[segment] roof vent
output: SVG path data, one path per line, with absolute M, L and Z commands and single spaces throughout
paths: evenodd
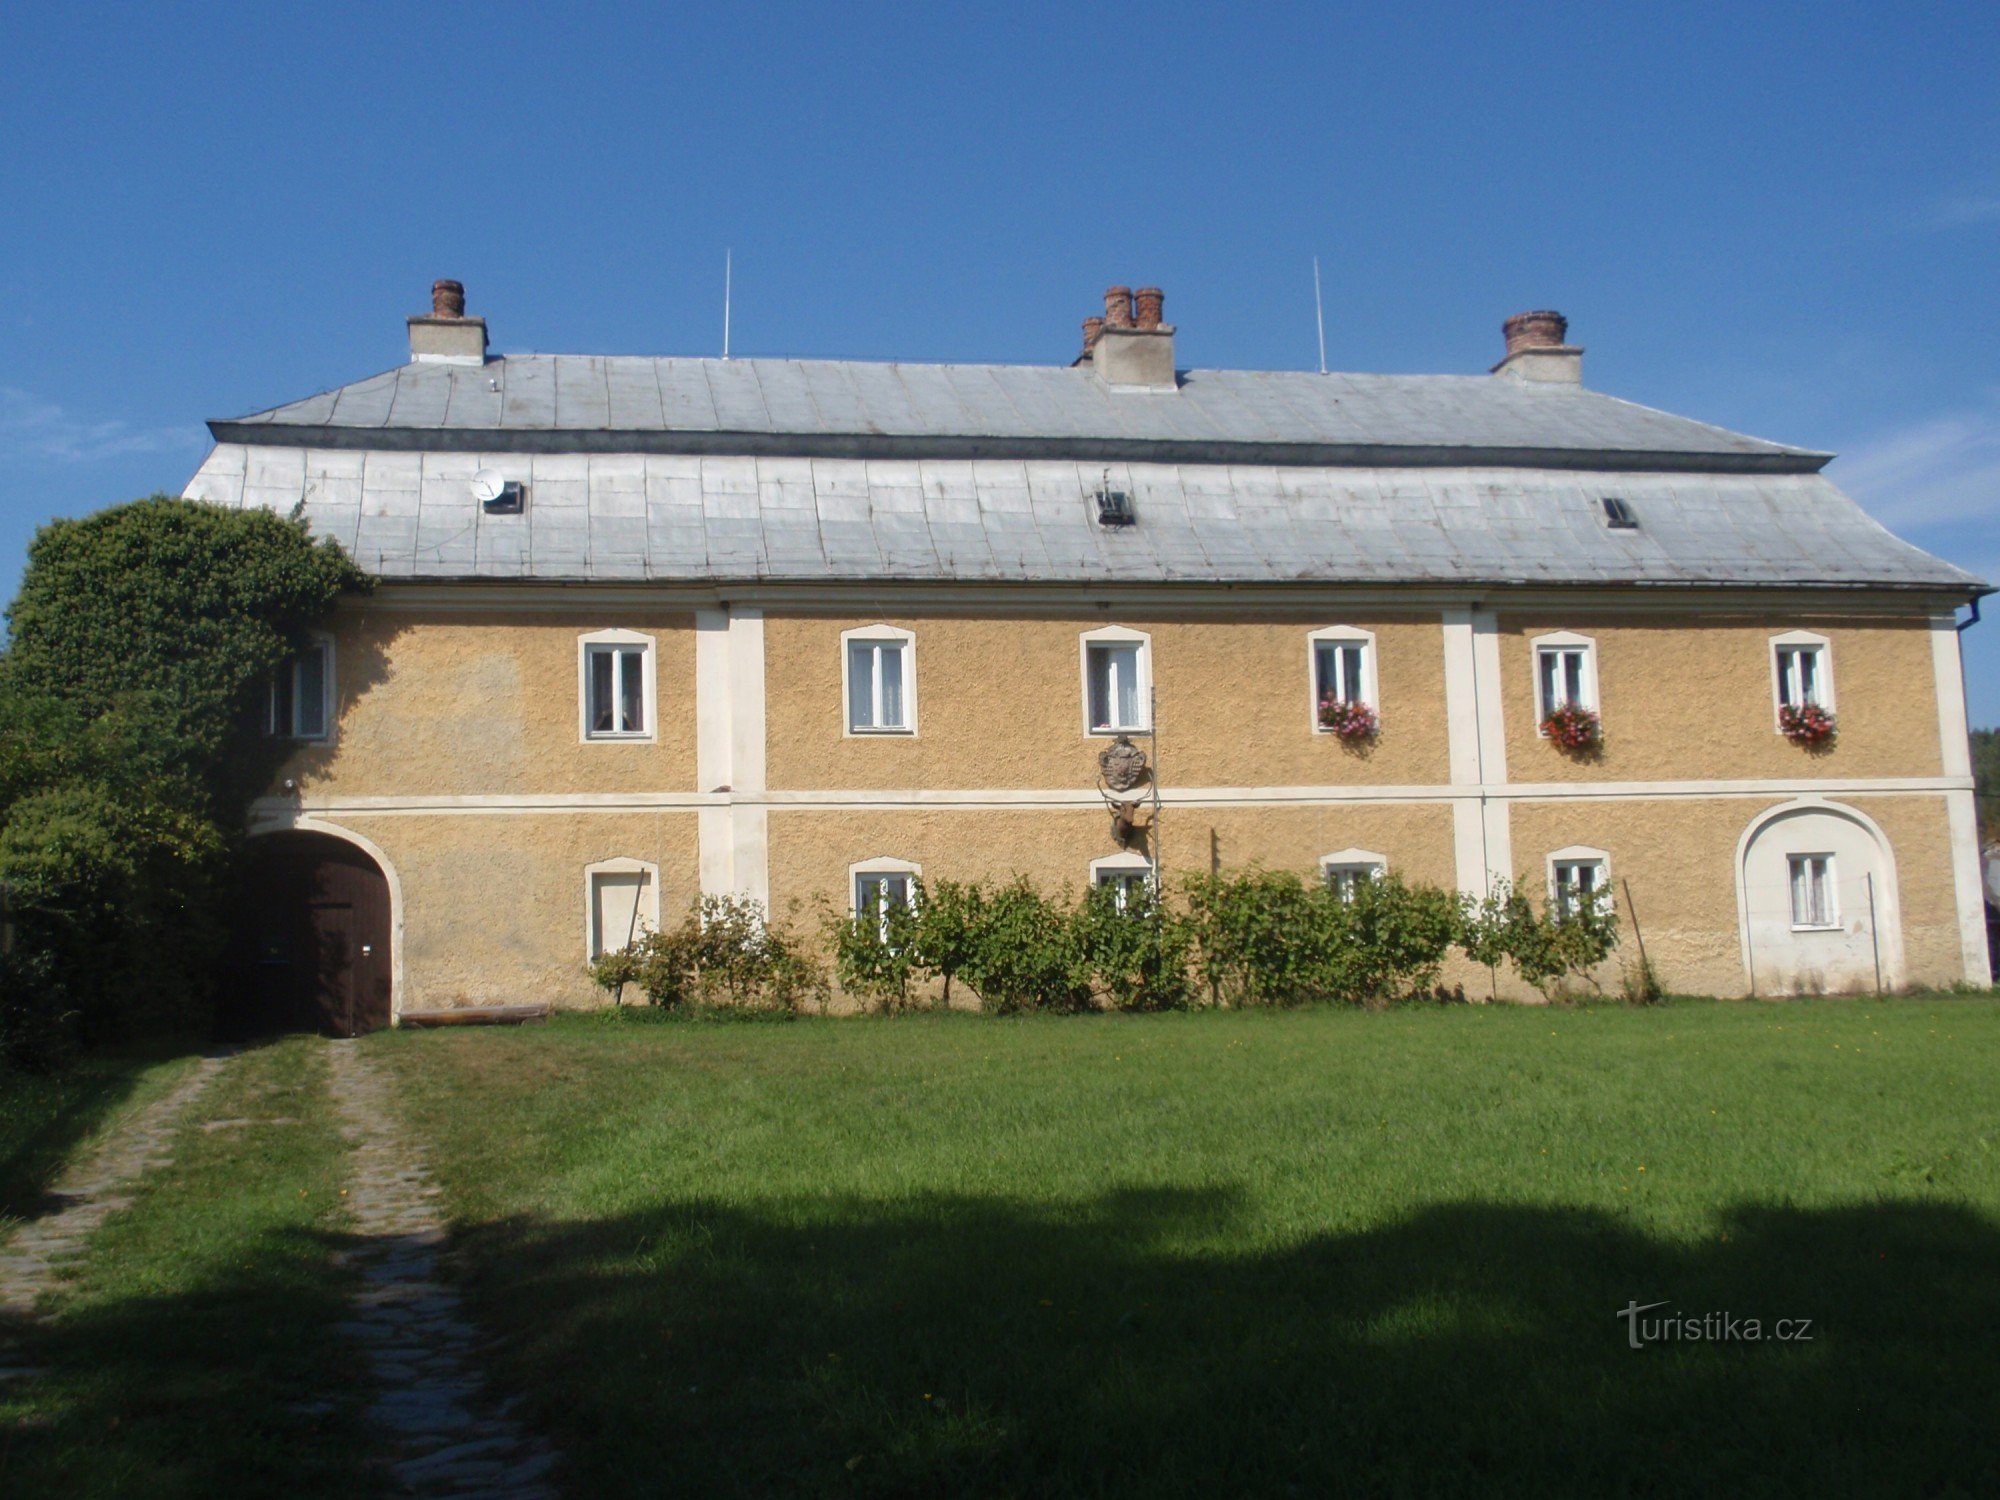
M 1130 492 L 1112 488 L 1107 471 L 1104 482 L 1094 495 L 1098 523 L 1106 528 L 1129 527 L 1136 523 L 1135 509 Z
M 1608 529 L 1638 529 L 1639 522 L 1629 503 L 1620 497 L 1604 496 L 1600 501 Z

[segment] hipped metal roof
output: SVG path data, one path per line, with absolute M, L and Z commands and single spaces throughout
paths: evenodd
M 1111 391 L 1090 369 L 535 355 L 461 366 L 417 363 L 247 418 L 210 423 L 219 445 L 186 490 L 190 496 L 299 513 L 385 579 L 614 580 L 1888 586 L 1973 594 L 1982 581 L 1893 537 L 1818 472 L 1831 456 L 1767 442 L 1569 386 L 1484 377 L 1186 371 L 1177 392 Z M 526 484 L 522 515 L 486 514 L 471 490 L 479 468 Z M 1107 486 L 1133 495 L 1136 525 L 1100 527 L 1094 497 Z M 1635 531 L 1604 526 L 1603 496 L 1624 498 L 1640 520 Z

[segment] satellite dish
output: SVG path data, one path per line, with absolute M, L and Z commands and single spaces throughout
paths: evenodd
M 506 487 L 506 481 L 498 470 L 483 468 L 474 473 L 470 482 L 473 495 L 483 505 L 500 499 Z

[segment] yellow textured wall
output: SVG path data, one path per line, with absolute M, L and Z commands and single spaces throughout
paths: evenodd
M 1946 986 L 1964 979 L 1946 807 L 1941 797 L 1908 796 L 1852 799 L 1849 804 L 1877 821 L 1892 848 L 1901 903 L 1907 982 Z
M 1920 617 L 1905 620 L 1786 617 L 1737 624 L 1671 617 L 1537 616 L 1501 615 L 1499 633 L 1509 779 L 1516 782 L 1619 780 L 1928 776 L 1941 773 L 1929 621 Z M 1573 631 L 1595 640 L 1604 739 L 1600 755 L 1585 760 L 1563 753 L 1537 733 L 1532 639 L 1556 631 Z M 1817 631 L 1830 641 L 1839 734 L 1831 751 L 1811 754 L 1777 734 L 1769 638 L 1791 630 Z
M 675 921 L 699 892 L 696 816 L 689 812 L 604 814 L 391 816 L 343 813 L 326 820 L 361 834 L 383 849 L 402 888 L 404 921 L 404 987 L 397 1002 L 402 1010 L 545 1001 L 558 1005 L 593 1005 L 604 999 L 585 973 L 587 922 L 585 867 L 604 860 L 627 857 L 659 865 L 660 911 L 663 922 Z
M 1296 615 L 1225 621 L 1100 614 L 1056 619 L 841 615 L 766 618 L 767 768 L 771 786 L 798 789 L 931 787 L 1020 789 L 1092 785 L 1105 738 L 1084 733 L 1079 638 L 1086 631 L 1113 624 L 1150 633 L 1158 710 L 1158 755 L 1164 776 L 1179 787 L 1438 783 L 1449 775 L 1440 621 Z M 845 737 L 840 635 L 844 629 L 886 623 L 916 632 L 918 735 Z M 1365 754 L 1346 750 L 1334 736 L 1314 733 L 1307 631 L 1338 623 L 1376 632 L 1383 732 Z
M 1685 799 L 1515 802 L 1510 816 L 1515 882 L 1539 898 L 1547 892 L 1547 856 L 1573 844 L 1603 849 L 1609 857 L 1627 953 L 1636 958 L 1630 922 L 1633 909 L 1654 969 L 1668 991 L 1731 996 L 1746 993 L 1739 932 L 1735 855 L 1744 830 L 1761 814 L 1792 799 Z M 1907 984 L 1947 984 L 1963 978 L 1944 801 L 1937 796 L 1869 797 L 1829 799 L 1875 820 L 1890 843 L 1900 898 Z M 1615 963 L 1600 980 L 1612 982 Z
M 279 775 L 297 779 L 307 794 L 440 795 L 693 789 L 695 783 L 694 618 L 691 612 L 607 610 L 601 617 L 515 611 L 429 614 L 383 606 L 366 599 L 344 606 L 334 618 L 337 729 L 332 743 L 302 747 Z M 604 628 L 631 630 L 653 635 L 659 721 L 654 742 L 580 742 L 578 639 Z

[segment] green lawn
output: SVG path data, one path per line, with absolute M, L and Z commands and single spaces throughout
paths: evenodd
M 708 1026 L 569 1019 L 541 1029 L 385 1035 L 369 1045 L 402 1076 L 411 1124 L 431 1146 L 462 1240 L 475 1310 L 502 1335 L 495 1368 L 567 1451 L 573 1494 L 1315 1495 L 1332 1492 L 1972 1494 L 2000 1492 L 2000 1008 L 1989 999 L 1551 1009 L 1479 1007 L 1007 1021 L 946 1017 Z M 1628 1346 L 1618 1310 L 1636 1301 L 1682 1314 L 1811 1320 L 1811 1341 Z
M 68 1158 L 84 1147 L 95 1131 L 127 1109 L 136 1109 L 173 1084 L 192 1063 L 192 1057 L 172 1058 L 153 1052 L 120 1052 L 92 1056 L 56 1075 L 23 1074 L 0 1067 L 0 1237 L 4 1237 L 17 1221 L 40 1210 L 46 1192 Z
M 50 1304 L 47 1321 L 12 1331 L 0 1363 L 42 1369 L 40 1377 L 0 1382 L 0 1495 L 208 1500 L 217 1496 L 355 1497 L 381 1490 L 360 1410 L 368 1395 L 362 1359 L 334 1328 L 345 1310 L 346 1276 L 329 1262 L 346 1224 L 341 1202 L 346 1156 L 325 1099 L 323 1043 L 297 1038 L 236 1057 L 191 1109 L 177 1137 L 174 1163 L 145 1177 L 128 1210 L 109 1219 Z M 170 1061 L 127 1079 L 136 1099 L 148 1098 L 187 1066 Z

